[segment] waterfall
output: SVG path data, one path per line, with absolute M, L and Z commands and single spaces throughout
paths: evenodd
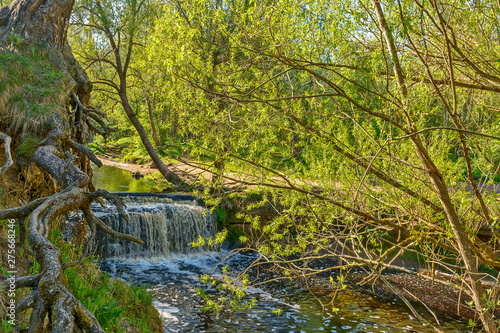
M 173 255 L 194 253 L 203 251 L 203 248 L 194 248 L 189 244 L 201 237 L 208 237 L 216 234 L 216 219 L 215 214 L 211 214 L 209 210 L 199 205 L 194 197 L 187 195 L 177 195 L 130 193 L 118 193 L 122 198 L 129 216 L 129 222 L 122 218 L 118 213 L 116 207 L 110 204 L 102 206 L 97 203 L 92 203 L 92 209 L 97 217 L 114 230 L 132 235 L 146 242 L 142 245 L 115 238 L 97 229 L 93 245 L 96 254 L 106 258 L 112 257 L 127 258 L 164 258 Z

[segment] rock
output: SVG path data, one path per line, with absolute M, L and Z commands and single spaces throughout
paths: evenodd
M 138 178 L 142 178 L 145 176 L 139 171 L 133 171 L 132 173 L 132 177 L 138 179 Z

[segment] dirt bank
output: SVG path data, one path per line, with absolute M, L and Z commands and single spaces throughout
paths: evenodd
M 138 171 L 142 174 L 148 174 L 157 171 L 157 169 L 153 167 L 147 165 L 143 165 L 121 162 L 119 162 L 107 157 L 102 156 L 98 156 L 99 160 L 103 163 L 103 165 L 116 167 L 125 170 L 132 172 L 136 172 Z

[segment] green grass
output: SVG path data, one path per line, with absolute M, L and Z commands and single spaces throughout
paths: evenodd
M 110 281 L 109 275 L 105 273 L 101 275 L 99 279 L 92 284 L 88 283 L 75 266 L 66 270 L 65 274 L 68 281 L 68 284 L 73 293 L 83 304 L 90 312 L 94 314 L 101 325 L 106 331 L 118 331 L 118 323 L 120 318 L 124 311 L 114 296 L 114 293 L 118 283 L 112 284 Z
M 24 43 L 18 43 L 0 49 L 0 125 L 8 126 L 15 132 L 23 134 L 34 133 L 43 134 L 47 128 L 52 112 L 57 111 L 60 105 L 64 105 L 66 94 L 64 90 L 66 86 L 65 75 L 60 69 L 51 64 L 48 51 L 41 46 L 31 45 Z
M 160 332 L 162 324 L 157 312 L 152 303 L 152 298 L 145 287 L 131 285 L 124 281 L 112 278 L 109 274 L 100 271 L 95 261 L 97 258 L 92 256 L 85 259 L 79 265 L 66 269 L 64 273 L 68 288 L 75 296 L 97 319 L 106 332 L 123 332 L 127 327 L 134 332 Z M 56 230 L 52 233 L 50 238 L 61 251 L 64 262 L 77 260 L 81 254 L 81 247 L 61 239 L 60 232 Z

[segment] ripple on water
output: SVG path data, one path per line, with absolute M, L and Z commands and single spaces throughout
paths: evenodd
M 268 284 L 261 288 L 249 288 L 247 292 L 248 296 L 257 300 L 255 307 L 246 311 L 224 312 L 217 315 L 200 313 L 201 302 L 196 293 L 196 287 L 204 287 L 208 294 L 215 295 L 215 288 L 203 286 L 198 279 L 199 274 L 209 273 L 216 277 L 222 275 L 219 269 L 211 269 L 220 261 L 220 256 L 214 254 L 195 257 L 178 257 L 150 262 L 143 260 L 126 261 L 116 260 L 103 260 L 101 267 L 115 276 L 136 284 L 148 285 L 154 295 L 154 304 L 162 318 L 166 332 L 261 332 L 314 332 L 319 331 L 345 333 L 358 332 L 377 333 L 384 332 L 395 333 L 406 332 L 410 329 L 425 333 L 434 331 L 413 319 L 408 311 L 399 305 L 380 301 L 368 295 L 350 290 L 341 290 L 337 292 L 337 298 L 333 301 L 327 287 L 323 286 L 317 290 L 317 297 L 325 303 L 324 310 L 309 291 L 297 287 L 290 283 Z M 254 255 L 244 254 L 233 257 L 226 262 L 231 270 L 244 267 L 254 259 Z M 466 332 L 466 325 L 443 317 L 443 332 Z M 272 309 L 281 309 L 282 315 L 272 314 Z

